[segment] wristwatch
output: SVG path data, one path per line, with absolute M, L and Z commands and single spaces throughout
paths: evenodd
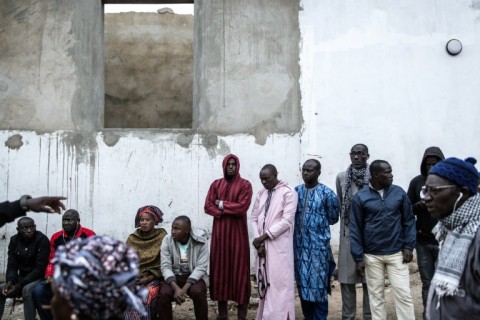
M 20 205 L 21 207 L 24 211 L 28 211 L 29 209 L 27 204 L 27 200 L 33 198 L 29 195 L 23 195 L 20 199 Z

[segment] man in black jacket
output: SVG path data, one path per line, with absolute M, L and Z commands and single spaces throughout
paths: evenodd
M 39 284 L 43 278 L 48 262 L 50 251 L 50 246 L 48 238 L 42 233 L 37 231 L 34 220 L 28 217 L 22 217 L 18 222 L 17 231 L 17 235 L 12 236 L 8 248 L 8 260 L 6 274 L 6 283 L 0 287 L 0 318 L 2 317 L 6 299 L 11 298 L 23 297 L 24 307 L 24 316 L 26 320 L 36 319 L 35 310 L 32 299 L 32 292 L 35 286 Z
M 421 189 L 425 184 L 426 178 L 429 170 L 435 166 L 439 161 L 444 160 L 444 156 L 440 148 L 432 146 L 426 149 L 423 156 L 420 168 L 421 174 L 412 179 L 409 186 L 407 194 L 412 204 L 413 213 L 416 217 L 416 244 L 417 262 L 422 283 L 422 292 L 423 306 L 425 307 L 431 280 L 432 280 L 435 270 L 435 263 L 438 257 L 439 245 L 432 232 L 433 227 L 437 224 L 438 220 L 429 213 L 423 200 L 420 195 Z

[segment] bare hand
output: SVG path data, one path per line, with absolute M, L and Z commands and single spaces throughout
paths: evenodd
M 356 271 L 358 275 L 359 276 L 363 278 L 364 276 L 365 278 L 365 265 L 363 261 L 359 261 L 361 262 L 356 262 Z
M 407 249 L 403 249 L 402 251 L 403 255 L 403 263 L 408 263 L 412 261 L 413 259 L 413 254 L 412 250 Z
M 266 256 L 266 250 L 264 245 L 260 246 L 257 250 L 257 255 L 262 258 Z
M 262 247 L 263 242 L 268 238 L 268 235 L 266 234 L 263 235 L 258 237 L 254 239 L 252 243 L 254 247 L 258 250 L 261 245 Z
M 14 284 L 10 282 L 8 282 L 5 287 L 2 293 L 7 297 L 16 297 L 18 294 L 20 289 L 20 285 L 18 284 Z
M 64 204 L 59 200 L 64 200 L 68 198 L 61 196 L 50 197 L 44 196 L 46 197 L 32 198 L 27 200 L 27 206 L 31 211 L 38 212 L 57 213 L 61 214 L 61 209 L 65 210 L 66 208 Z
M 187 295 L 186 290 L 183 289 L 178 287 L 174 292 L 174 301 L 178 304 L 180 305 L 181 304 L 184 302 L 185 302 Z

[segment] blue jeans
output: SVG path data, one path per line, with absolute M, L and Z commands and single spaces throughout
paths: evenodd
M 420 243 L 422 242 L 417 242 L 416 246 L 417 256 L 417 262 L 422 283 L 422 293 L 423 305 L 425 309 L 429 289 L 431 281 L 435 272 L 435 264 L 438 257 L 439 251 L 439 245 Z
M 44 309 L 43 306 L 48 305 L 49 307 L 53 294 L 51 287 L 51 283 L 47 283 L 43 282 L 36 286 L 32 294 L 33 302 L 41 320 L 53 320 L 53 316 L 50 309 Z

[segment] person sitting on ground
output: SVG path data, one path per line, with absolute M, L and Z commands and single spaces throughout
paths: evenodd
M 23 217 L 17 221 L 17 234 L 11 237 L 8 248 L 8 258 L 6 274 L 6 283 L 0 286 L 0 319 L 2 318 L 5 304 L 7 298 L 23 297 L 24 319 L 28 320 L 35 319 L 36 315 L 35 308 L 32 299 L 32 291 L 42 280 L 48 263 L 48 259 L 50 252 L 49 240 L 44 234 L 36 230 L 36 226 L 34 220 L 29 217 Z
M 147 290 L 137 284 L 139 273 L 139 260 L 135 250 L 119 241 L 107 236 L 94 236 L 87 239 L 78 238 L 63 246 L 59 247 L 53 260 L 55 266 L 52 284 L 53 294 L 51 305 L 53 315 L 55 320 L 114 320 L 121 319 L 125 311 L 136 310 L 142 315 L 146 314 L 142 301 L 147 294 Z
M 126 244 L 138 252 L 140 263 L 140 271 L 138 279 L 138 284 L 147 287 L 149 293 L 144 302 L 147 312 L 147 316 L 143 317 L 138 311 L 134 310 L 129 311 L 124 315 L 124 319 L 129 320 L 145 320 L 149 319 L 156 320 L 158 316 L 158 294 L 161 275 L 160 266 L 160 249 L 164 238 L 167 234 L 166 230 L 162 228 L 156 228 L 154 227 L 163 221 L 163 213 L 157 206 L 145 206 L 138 209 L 135 219 L 135 226 L 137 229 L 128 237 Z
M 60 196 L 52 197 L 43 196 L 45 197 L 33 198 L 28 195 L 23 195 L 19 200 L 11 202 L 8 201 L 0 203 L 0 228 L 4 225 L 9 222 L 11 222 L 20 217 L 25 216 L 27 211 L 41 212 L 54 213 L 61 213 L 61 209 L 65 210 L 65 205 L 59 200 L 64 200 L 68 198 Z
M 95 232 L 80 225 L 80 217 L 78 211 L 73 209 L 69 209 L 64 214 L 62 220 L 62 227 L 63 229 L 53 234 L 50 240 L 50 255 L 49 260 L 50 262 L 47 267 L 45 273 L 45 281 L 39 284 L 34 290 L 32 296 L 35 307 L 39 315 L 42 320 L 52 320 L 53 318 L 49 305 L 53 295 L 51 288 L 51 281 L 52 279 L 54 266 L 51 262 L 55 255 L 56 250 L 61 246 L 66 244 L 73 239 L 80 238 L 84 239 L 95 235 Z
M 208 320 L 208 309 L 206 292 L 208 284 L 208 277 L 207 272 L 208 268 L 209 256 L 208 244 L 202 233 L 192 231 L 190 219 L 186 216 L 179 216 L 173 221 L 171 235 L 167 235 L 162 242 L 161 255 L 161 270 L 165 281 L 160 284 L 159 301 L 159 311 L 160 319 L 170 320 L 173 319 L 172 312 L 172 300 L 179 304 L 185 302 L 187 295 L 193 300 L 195 317 L 198 320 Z

